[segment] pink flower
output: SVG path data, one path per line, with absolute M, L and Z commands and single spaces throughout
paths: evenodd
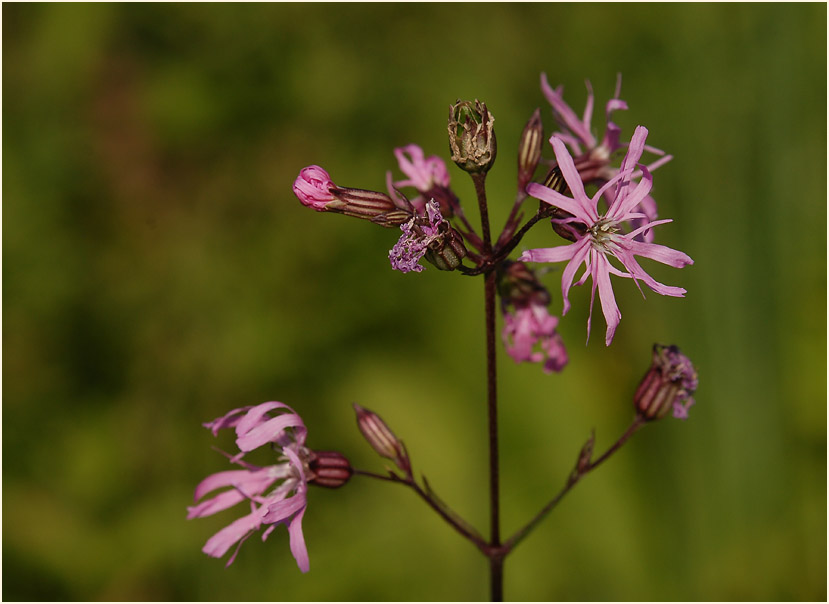
M 262 534 L 263 542 L 278 524 L 285 524 L 288 529 L 291 551 L 301 571 L 309 571 L 309 561 L 301 525 L 306 505 L 306 495 L 309 476 L 309 464 L 312 454 L 305 446 L 307 431 L 301 418 L 288 406 L 279 402 L 269 402 L 258 405 L 236 409 L 217 419 L 204 425 L 216 435 L 222 428 L 235 428 L 239 452 L 230 461 L 245 469 L 220 472 L 206 477 L 195 489 L 195 501 L 220 488 L 226 489 L 188 508 L 188 519 L 208 516 L 244 501 L 249 501 L 250 513 L 238 519 L 215 534 L 207 541 L 202 551 L 212 557 L 221 558 L 235 544 L 236 548 L 227 563 L 228 567 L 233 562 L 242 543 L 264 525 L 269 525 Z M 241 460 L 246 453 L 263 446 L 278 451 L 278 463 L 260 468 Z M 277 415 L 268 415 L 277 410 Z
M 583 117 L 580 119 L 569 105 L 564 101 L 561 86 L 553 90 L 547 80 L 546 75 L 542 73 L 541 78 L 542 91 L 551 105 L 561 131 L 554 133 L 553 137 L 559 138 L 569 146 L 574 156 L 574 162 L 584 184 L 594 182 L 601 186 L 618 174 L 618 169 L 610 165 L 613 153 L 626 145 L 620 142 L 621 129 L 610 119 L 614 110 L 628 110 L 627 103 L 619 98 L 621 86 L 621 73 L 618 77 L 614 97 L 608 100 L 605 109 L 605 130 L 602 140 L 598 141 L 592 133 L 591 126 L 594 98 L 590 82 L 586 81 L 588 97 Z M 635 230 L 657 217 L 657 208 L 655 200 L 648 195 L 641 200 L 639 209 L 644 216 L 630 221 L 631 228 Z M 646 166 L 652 171 L 671 160 L 672 156 L 659 149 L 646 145 L 645 150 L 662 157 Z M 637 240 L 653 242 L 653 233 L 648 229 L 642 229 L 637 236 Z
M 649 222 L 629 233 L 621 233 L 620 224 L 643 216 L 634 210 L 649 193 L 652 185 L 652 176 L 647 168 L 637 163 L 643 152 L 648 130 L 638 125 L 618 174 L 611 179 L 591 198 L 586 195 L 582 180 L 571 156 L 562 140 L 554 137 L 552 142 L 558 164 L 574 198 L 570 198 L 537 183 L 530 183 L 527 188 L 528 194 L 569 213 L 573 217 L 555 221 L 561 224 L 584 223 L 586 230 L 571 229 L 576 241 L 570 245 L 525 251 L 518 260 L 538 262 L 569 262 L 562 273 L 563 315 L 570 309 L 568 294 L 579 265 L 585 264 L 585 272 L 576 284 L 581 285 L 591 276 L 593 280 L 588 333 L 589 338 L 593 303 L 597 287 L 603 312 L 607 323 L 606 344 L 610 344 L 621 318 L 610 280 L 610 275 L 633 278 L 637 283 L 640 279 L 658 294 L 683 297 L 685 292 L 684 288 L 663 285 L 655 280 L 640 267 L 635 256 L 643 256 L 677 268 L 693 264 L 693 260 L 682 252 L 656 244 L 637 241 L 636 237 L 641 231 L 672 221 L 664 220 Z M 601 216 L 598 212 L 598 200 L 614 185 L 616 192 L 608 211 Z M 634 188 L 632 178 L 637 167 L 642 171 L 641 180 Z M 624 271 L 613 266 L 608 257 L 614 257 L 623 265 Z
M 612 112 L 616 110 L 624 110 L 628 108 L 626 102 L 618 98 L 621 86 L 621 75 L 617 80 L 617 87 L 613 98 L 608 101 L 605 108 L 606 128 L 602 141 L 598 142 L 591 130 L 592 115 L 594 100 L 591 83 L 587 80 L 588 98 L 584 113 L 581 120 L 563 99 L 563 87 L 552 89 L 545 74 L 541 73 L 541 90 L 552 106 L 555 117 L 563 131 L 553 134 L 568 145 L 581 164 L 580 171 L 584 170 L 582 178 L 585 183 L 597 179 L 609 180 L 615 175 L 609 165 L 610 155 L 623 146 L 619 141 L 620 128 L 610 120 Z
M 394 182 L 396 187 L 412 186 L 422 194 L 427 194 L 434 186 L 449 187 L 450 178 L 446 165 L 438 156 L 433 155 L 426 158 L 422 148 L 415 144 L 411 144 L 404 147 L 396 148 L 394 152 L 399 164 L 400 169 L 409 179 Z
M 302 204 L 318 211 L 325 211 L 328 204 L 336 200 L 336 197 L 329 191 L 336 186 L 331 179 L 328 173 L 322 168 L 316 165 L 303 168 L 300 172 L 293 185 L 293 191 Z
M 504 326 L 502 337 L 507 353 L 517 362 L 544 362 L 543 369 L 546 373 L 560 372 L 568 362 L 568 356 L 561 337 L 556 330 L 559 318 L 549 315 L 546 305 L 530 302 L 529 304 L 515 308 L 514 313 L 504 312 Z M 536 343 L 540 345 L 540 350 L 534 350 Z
M 419 195 L 410 202 L 419 214 L 423 215 L 425 211 L 425 205 L 428 200 L 433 199 L 439 203 L 442 214 L 446 217 L 451 217 L 459 208 L 457 198 L 449 187 L 450 181 L 449 173 L 444 161 L 436 155 L 426 157 L 421 147 L 411 144 L 394 150 L 400 169 L 408 178 L 403 180 L 395 181 L 388 186 L 391 193 L 392 186 L 397 188 L 412 187 L 418 191 Z M 391 183 L 391 175 L 389 171 L 387 181 Z

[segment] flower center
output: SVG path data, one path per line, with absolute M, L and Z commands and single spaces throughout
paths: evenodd
M 599 248 L 603 251 L 609 251 L 609 244 L 613 241 L 615 234 L 619 231 L 618 222 L 602 217 L 588 229 L 594 247 Z

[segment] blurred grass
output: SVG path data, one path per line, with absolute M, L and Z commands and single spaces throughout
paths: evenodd
M 654 180 L 661 214 L 676 219 L 661 231 L 661 241 L 691 254 L 697 264 L 682 271 L 652 269 L 656 278 L 688 288 L 687 299 L 642 298 L 630 283 L 616 287 L 624 317 L 613 346 L 583 345 L 588 290 L 574 290 L 574 309 L 560 326 L 572 356 L 568 370 L 556 377 L 500 358 L 504 532 L 512 532 L 558 489 L 592 426 L 602 448 L 628 425 L 630 397 L 655 341 L 677 343 L 698 365 L 701 386 L 688 423 L 665 421 L 641 433 L 607 467 L 582 483 L 507 562 L 507 597 L 516 600 L 826 600 L 826 6 L 813 4 L 729 5 L 390 5 L 7 4 L 3 6 L 3 524 L 4 600 L 468 600 L 488 597 L 485 561 L 404 490 L 358 480 L 336 492 L 313 490 L 305 524 L 313 571 L 302 577 L 289 554 L 285 532 L 247 542 L 229 570 L 198 550 L 234 513 L 187 523 L 183 514 L 198 480 L 224 467 L 201 423 L 233 407 L 278 398 L 298 408 L 310 429 L 310 445 L 343 450 L 360 468 L 381 468 L 354 430 L 351 401 L 381 412 L 403 439 L 439 494 L 481 528 L 486 526 L 481 285 L 430 269 L 418 276 L 391 273 L 385 253 L 397 236 L 370 224 L 306 211 L 292 197 L 290 185 L 301 166 L 318 162 L 341 184 L 381 190 L 396 147 L 413 142 L 444 156 L 446 107 L 457 98 L 481 98 L 496 115 L 500 159 L 489 178 L 493 225 L 503 224 L 511 200 L 518 133 L 536 106 L 541 106 L 548 132 L 552 123 L 537 80 L 543 70 L 578 109 L 590 77 L 600 113 L 620 70 L 629 111 L 615 114 L 626 133 L 643 122 L 653 143 L 676 157 Z M 472 188 L 453 167 L 453 184 L 470 206 Z M 528 236 L 526 247 L 549 244 L 550 234 L 539 227 Z

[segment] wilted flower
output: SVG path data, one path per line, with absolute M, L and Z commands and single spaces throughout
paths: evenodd
M 450 147 L 453 161 L 463 170 L 472 173 L 487 172 L 494 163 L 497 152 L 497 147 L 494 129 L 494 118 L 487 108 L 485 104 L 476 100 L 474 103 L 470 101 L 458 101 L 455 105 L 451 106 L 448 126 Z
M 307 484 L 313 475 L 309 468 L 312 452 L 304 446 L 307 430 L 301 418 L 288 406 L 279 402 L 269 402 L 236 409 L 217 419 L 204 425 L 216 435 L 221 428 L 235 428 L 239 452 L 230 461 L 245 469 L 225 471 L 210 475 L 195 488 L 195 501 L 218 488 L 228 487 L 224 491 L 188 508 L 188 519 L 210 515 L 244 501 L 250 502 L 250 513 L 238 519 L 211 537 L 201 551 L 213 557 L 220 558 L 236 543 L 236 549 L 228 561 L 228 566 L 233 562 L 242 543 L 264 525 L 269 525 L 262 534 L 263 542 L 278 524 L 285 524 L 288 529 L 291 551 L 302 573 L 309 571 L 309 561 L 301 525 L 306 505 Z M 264 446 L 275 449 L 278 457 L 277 464 L 262 467 L 242 461 L 244 454 Z M 269 416 L 274 410 L 279 414 Z
M 559 247 L 524 251 L 519 260 L 537 262 L 569 262 L 562 274 L 562 290 L 564 301 L 563 316 L 570 308 L 568 295 L 579 266 L 585 264 L 585 272 L 576 284 L 581 285 L 591 276 L 593 280 L 588 333 L 589 338 L 593 302 L 598 288 L 602 310 L 607 322 L 606 345 L 610 344 L 621 318 L 610 280 L 610 274 L 641 280 L 658 294 L 683 297 L 685 292 L 684 288 L 663 285 L 655 280 L 640 267 L 634 256 L 644 256 L 679 269 L 694 262 L 684 253 L 656 244 L 637 241 L 636 237 L 641 231 L 672 221 L 664 220 L 650 222 L 629 233 L 620 232 L 620 223 L 643 216 L 634 210 L 651 189 L 652 177 L 646 167 L 639 165 L 643 176 L 634 189 L 631 179 L 643 150 L 648 131 L 640 125 L 634 133 L 619 173 L 604 185 L 591 199 L 586 194 L 580 176 L 564 143 L 555 137 L 552 141 L 558 164 L 573 195 L 573 199 L 534 182 L 526 187 L 529 194 L 572 215 L 568 218 L 557 220 L 559 224 L 583 223 L 587 230 L 573 229 L 574 244 Z M 598 215 L 598 200 L 612 186 L 616 186 L 616 193 L 607 213 Z M 615 257 L 627 271 L 619 270 L 610 263 L 608 256 Z
M 466 253 L 461 237 L 442 216 L 438 204 L 435 200 L 427 201 L 425 216 L 415 215 L 407 222 L 399 226 L 403 234 L 389 253 L 389 258 L 393 269 L 406 273 L 412 271 L 420 273 L 424 267 L 418 261 L 424 257 L 442 270 L 452 270 L 458 267 Z
M 697 373 L 691 361 L 675 346 L 667 346 L 655 344 L 653 348 L 652 365 L 642 380 L 634 396 L 634 401 L 638 415 L 647 420 L 658 419 L 666 415 L 669 410 L 673 410 L 673 416 L 680 419 L 688 419 L 688 410 L 694 403 L 693 395 L 698 385 Z

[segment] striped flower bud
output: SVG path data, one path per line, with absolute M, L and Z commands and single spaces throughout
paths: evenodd
M 523 192 L 525 187 L 532 179 L 541 157 L 543 142 L 543 127 L 540 115 L 540 110 L 537 108 L 525 127 L 520 140 L 518 154 L 518 189 Z
M 393 460 L 400 469 L 408 473 L 412 469 L 405 447 L 381 418 L 377 414 L 354 403 L 358 427 L 365 438 L 378 454 L 386 458 Z
M 337 452 L 321 451 L 312 451 L 309 463 L 309 468 L 313 476 L 308 478 L 308 483 L 327 488 L 338 488 L 348 482 L 353 472 L 348 460 L 345 456 Z
M 301 170 L 293 186 L 293 191 L 302 204 L 318 211 L 332 212 L 369 220 L 386 227 L 397 227 L 410 219 L 412 214 L 411 207 L 399 207 L 390 196 L 384 193 L 367 190 L 341 187 L 334 184 L 327 172 L 319 166 L 309 166 Z

